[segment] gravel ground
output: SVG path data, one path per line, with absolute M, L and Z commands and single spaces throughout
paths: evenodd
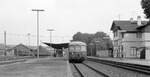
M 39 60 L 35 59 L 30 59 L 29 61 L 17 63 L 16 64 L 12 64 L 3 66 L 0 67 L 0 77 L 68 77 L 68 71 L 67 66 L 68 68 L 67 62 L 66 60 L 59 58 L 52 58 L 54 59 L 48 58 L 43 58 Z
M 95 68 L 108 75 L 111 77 L 150 77 L 150 75 L 147 75 L 140 73 L 128 70 L 120 68 L 110 66 L 98 63 L 89 61 L 87 61 L 83 62 Z
M 77 66 L 78 66 L 80 70 L 83 74 L 85 77 L 103 77 L 105 76 L 100 75 L 94 71 L 90 69 L 84 65 L 80 64 L 77 64 Z
M 72 64 L 70 64 L 71 70 L 73 77 L 80 77 L 79 73 L 78 72 L 74 67 Z
M 91 69 L 84 65 L 80 63 L 76 63 L 76 65 L 81 72 L 84 76 L 85 77 L 105 77 L 101 75 L 100 75 Z M 75 77 L 80 77 L 80 76 L 77 71 L 72 64 L 71 64 L 73 75 Z

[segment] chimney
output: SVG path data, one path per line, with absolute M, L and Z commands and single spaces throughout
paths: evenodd
M 137 16 L 137 25 L 140 26 L 142 25 L 141 16 Z
M 133 23 L 134 22 L 133 18 L 130 18 L 130 22 Z

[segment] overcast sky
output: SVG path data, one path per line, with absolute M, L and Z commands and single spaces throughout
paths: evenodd
M 72 39 L 73 34 L 74 34 L 79 31 L 85 33 L 94 33 L 98 31 L 103 31 L 110 35 L 112 38 L 112 34 L 110 30 L 111 25 L 113 20 L 118 20 L 120 14 L 120 19 L 123 20 L 127 20 L 131 18 L 132 16 L 135 20 L 137 15 L 141 15 L 144 20 L 144 16 L 143 11 L 141 8 L 140 1 L 142 0 L 0 0 L 0 43 L 3 43 L 3 31 L 6 30 L 7 32 L 7 43 L 10 44 L 18 44 L 20 43 L 29 44 L 29 39 L 28 41 L 27 33 L 31 33 L 30 42 L 31 40 L 30 44 L 35 45 L 36 45 L 36 12 L 30 11 L 33 9 L 42 9 L 46 10 L 44 12 L 40 12 L 40 40 L 43 41 L 49 41 L 49 32 L 45 30 L 50 29 L 54 29 L 53 34 L 52 32 L 53 38 L 53 42 L 67 42 Z

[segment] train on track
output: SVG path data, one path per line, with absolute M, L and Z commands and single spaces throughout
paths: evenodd
M 86 58 L 87 60 L 87 48 L 85 47 L 87 47 L 86 43 L 78 41 L 72 41 L 74 42 L 70 42 L 69 45 L 69 50 L 68 48 L 69 52 L 69 62 L 83 62 Z

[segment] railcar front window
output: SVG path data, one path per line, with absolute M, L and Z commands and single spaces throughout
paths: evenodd
M 75 51 L 74 46 L 71 46 L 69 47 L 70 51 L 74 51 L 74 49 Z
M 80 49 L 80 46 L 75 46 L 75 50 L 77 51 L 80 51 L 81 47 Z

